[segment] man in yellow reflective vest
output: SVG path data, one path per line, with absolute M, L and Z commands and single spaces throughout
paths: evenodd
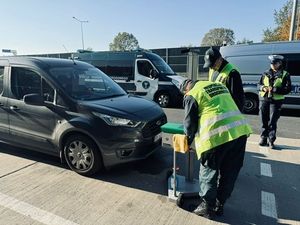
M 259 82 L 258 86 L 260 97 L 260 114 L 262 126 L 260 146 L 269 146 L 273 149 L 275 148 L 274 143 L 276 139 L 277 123 L 280 116 L 281 108 L 284 99 L 284 95 L 288 94 L 291 90 L 291 80 L 289 75 L 287 71 L 283 70 L 284 66 L 284 57 L 280 55 L 269 55 L 270 65 L 270 69 L 263 73 Z M 269 138 L 269 143 L 267 142 Z
M 245 99 L 244 93 L 243 86 L 240 73 L 236 67 L 223 58 L 221 54 L 217 48 L 211 47 L 206 52 L 204 58 L 205 63 L 203 68 L 209 68 L 209 81 L 219 82 L 225 85 L 229 89 L 230 93 L 236 104 L 241 112 L 243 111 L 244 103 L 244 97 Z
M 203 201 L 193 212 L 198 215 L 208 218 L 212 218 L 214 214 L 223 215 L 223 207 L 225 202 L 230 196 L 233 190 L 236 179 L 243 164 L 245 150 L 247 138 L 252 131 L 248 123 L 236 105 L 227 88 L 220 83 L 205 81 L 200 81 L 194 82 L 188 78 L 181 84 L 181 90 L 184 95 L 184 106 L 185 110 L 184 127 L 185 134 L 187 135 L 189 146 L 195 140 L 196 151 L 198 159 L 200 159 L 200 163 L 199 180 L 200 190 L 199 194 Z

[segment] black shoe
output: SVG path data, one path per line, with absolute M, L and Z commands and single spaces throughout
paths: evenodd
M 260 146 L 269 146 L 267 139 L 268 138 L 262 138 L 260 142 L 259 143 Z
M 271 149 L 275 149 L 275 147 L 274 142 L 270 142 L 270 147 Z
M 218 200 L 216 201 L 215 214 L 218 216 L 222 216 L 224 212 L 224 211 L 223 207 L 224 209 L 224 204 L 220 203 Z
M 214 214 L 214 210 L 210 207 L 209 207 L 207 203 L 203 201 L 193 212 L 194 213 L 199 216 L 204 217 L 209 219 L 213 219 L 212 218 Z

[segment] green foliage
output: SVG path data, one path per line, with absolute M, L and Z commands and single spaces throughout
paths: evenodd
M 209 32 L 205 34 L 204 38 L 202 39 L 201 46 L 220 46 L 225 42 L 230 45 L 235 43 L 234 31 L 230 29 L 224 28 L 216 28 L 209 30 Z
M 133 34 L 130 34 L 126 32 L 119 32 L 115 37 L 113 40 L 113 42 L 109 44 L 109 47 L 110 51 L 120 51 L 133 50 L 139 48 L 138 40 L 135 38 Z
M 279 10 L 275 10 L 274 13 L 274 18 L 276 26 L 275 28 L 268 28 L 264 30 L 263 31 L 263 42 L 268 42 L 277 41 L 288 40 L 288 37 L 290 25 L 291 16 L 292 14 L 293 2 L 292 0 L 288 0 L 284 6 Z

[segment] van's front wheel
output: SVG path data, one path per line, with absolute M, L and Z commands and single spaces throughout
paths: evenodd
M 247 114 L 257 114 L 258 112 L 259 103 L 257 95 L 251 94 L 245 94 L 245 101 L 244 105 L 243 112 Z
M 170 106 L 171 101 L 170 100 L 170 96 L 169 94 L 164 92 L 161 92 L 157 94 L 155 100 L 160 106 L 165 108 Z
M 95 143 L 89 138 L 83 135 L 77 134 L 79 135 L 73 135 L 68 138 L 65 143 L 64 148 L 64 156 L 67 163 L 70 168 L 77 173 L 85 176 L 94 174 L 100 170 L 102 166 L 101 156 L 97 147 Z

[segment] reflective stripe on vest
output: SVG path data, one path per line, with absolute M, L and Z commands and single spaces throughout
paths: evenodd
M 277 77 L 272 87 L 281 87 L 282 85 L 283 78 L 288 74 L 287 71 L 283 71 L 281 75 L 282 76 Z M 279 94 L 275 93 L 273 93 L 272 98 L 272 99 L 277 100 L 283 100 L 285 98 L 284 95 Z M 263 85 L 269 87 L 270 85 L 269 77 L 265 76 L 263 80 Z M 260 96 L 263 97 L 267 94 L 266 93 L 265 91 L 259 91 Z
M 204 135 L 201 134 L 201 131 L 200 133 L 200 137 L 201 141 L 204 141 L 208 139 L 217 134 L 221 134 L 221 133 L 229 131 L 231 129 L 239 126 L 248 124 L 248 123 L 247 119 L 243 119 L 241 120 L 235 121 L 226 125 L 221 126 L 215 129 L 208 132 Z
M 223 85 L 219 83 L 207 81 L 198 81 L 195 85 L 187 94 L 193 97 L 198 104 L 198 110 L 199 118 L 198 131 L 195 136 L 195 142 L 197 155 L 199 159 L 202 153 L 208 150 L 245 135 L 249 135 L 252 131 L 245 118 L 238 109 L 227 88 Z
M 202 125 L 200 132 L 206 127 L 219 121 L 233 116 L 239 115 L 241 114 L 239 110 L 237 111 L 232 111 L 228 112 L 218 115 L 215 116 L 206 120 Z

